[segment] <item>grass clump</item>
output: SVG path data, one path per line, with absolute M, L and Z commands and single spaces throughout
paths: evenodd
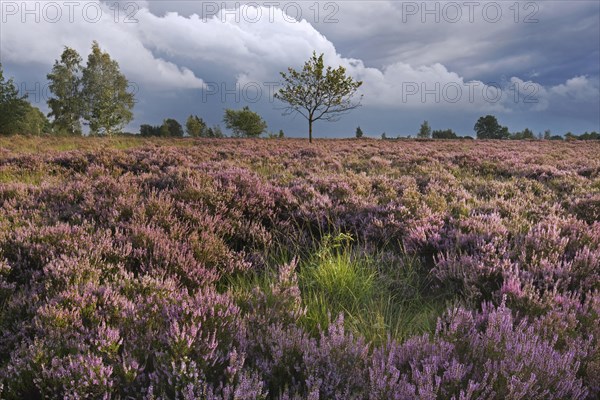
M 390 337 L 401 341 L 413 335 L 434 331 L 437 319 L 446 309 L 451 298 L 448 294 L 432 289 L 430 279 L 420 260 L 406 256 L 395 256 L 390 260 L 382 253 L 368 251 L 357 245 L 350 235 L 342 233 L 335 235 L 325 234 L 320 241 L 312 250 L 307 252 L 296 262 L 294 257 L 286 252 L 271 255 L 272 265 L 260 271 L 250 271 L 225 277 L 220 287 L 233 295 L 243 312 L 249 312 L 257 306 L 252 304 L 258 295 L 263 296 L 264 306 L 279 315 L 282 304 L 288 301 L 273 289 L 281 287 L 279 266 L 294 263 L 300 295 L 302 313 L 295 314 L 294 321 L 316 336 L 343 313 L 346 328 L 375 345 L 384 344 Z
M 441 295 L 433 296 L 428 293 L 428 281 L 418 260 L 403 258 L 401 263 L 385 261 L 381 254 L 373 254 L 354 246 L 352 237 L 346 234 L 340 234 L 336 236 L 325 235 L 319 248 L 313 255 L 299 265 L 299 284 L 306 312 L 301 321 L 307 329 L 316 333 L 320 327 L 324 329 L 341 313 L 345 315 L 346 326 L 372 343 L 384 343 L 389 336 L 401 340 L 413 334 L 434 331 L 436 319 L 446 308 L 446 298 Z

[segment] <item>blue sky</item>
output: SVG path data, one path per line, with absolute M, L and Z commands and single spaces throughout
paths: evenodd
M 31 101 L 46 112 L 46 76 L 65 45 L 77 49 L 85 60 L 94 39 L 117 60 L 138 95 L 134 118 L 127 130 L 137 131 L 141 123 L 160 124 L 164 118 L 176 118 L 183 124 L 187 115 L 198 114 L 211 124 L 221 123 L 224 109 L 248 106 L 265 117 L 271 131 L 285 130 L 287 136 L 306 136 L 307 125 L 301 116 L 294 118 L 281 116 L 281 106 L 270 97 L 279 79 L 278 73 L 290 66 L 299 68 L 314 50 L 325 55 L 325 61 L 332 66 L 343 65 L 352 76 L 362 81 L 363 106 L 334 123 L 320 122 L 315 126 L 315 137 L 351 137 L 358 124 L 371 137 L 415 134 L 424 119 L 435 129 L 453 128 L 458 134 L 473 135 L 473 125 L 479 116 L 493 114 L 513 132 L 528 127 L 538 133 L 548 128 L 554 133 L 600 131 L 600 1 L 476 1 L 470 2 L 374 1 L 300 2 L 120 1 L 117 8 L 114 1 L 28 2 L 0 0 L 0 58 L 7 76 L 12 76 L 30 95 Z

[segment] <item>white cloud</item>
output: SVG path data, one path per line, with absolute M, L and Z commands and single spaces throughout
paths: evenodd
M 560 84 L 551 88 L 550 89 L 550 93 L 580 101 L 584 101 L 592 99 L 597 99 L 600 94 L 598 85 L 596 85 L 585 76 L 577 76 L 567 80 L 564 84 Z
M 47 71 L 51 67 L 53 60 L 59 58 L 64 46 L 69 46 L 77 50 L 85 60 L 93 40 L 97 40 L 103 49 L 109 52 L 119 63 L 123 71 L 132 82 L 151 85 L 158 88 L 202 88 L 205 84 L 188 68 L 178 66 L 174 63 L 155 56 L 141 43 L 140 36 L 144 28 L 138 23 L 125 23 L 128 13 L 135 12 L 131 17 L 140 20 L 150 13 L 145 8 L 122 10 L 116 15 L 112 5 L 95 1 L 82 1 L 70 6 L 66 3 L 58 2 L 61 18 L 54 22 L 56 14 L 54 10 L 44 8 L 41 2 L 32 2 L 37 9 L 30 5 L 31 14 L 24 14 L 23 3 L 16 3 L 18 8 L 15 15 L 4 15 L 1 42 L 2 60 L 19 64 L 29 64 L 34 63 L 47 66 Z M 1 5 L 6 12 L 6 2 Z M 37 15 L 39 22 L 34 21 Z

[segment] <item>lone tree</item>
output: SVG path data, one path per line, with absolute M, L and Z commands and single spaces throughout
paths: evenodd
M 186 121 L 186 131 L 189 136 L 194 137 L 202 137 L 206 136 L 207 127 L 205 122 L 200 118 L 196 115 L 190 115 Z
M 478 139 L 503 139 L 508 138 L 510 134 L 507 127 L 502 127 L 498 122 L 495 116 L 491 115 L 487 115 L 487 116 L 479 118 L 474 127 Z
M 317 56 L 315 51 L 312 56 L 304 65 L 300 72 L 288 67 L 288 73 L 282 72 L 283 87 L 273 96 L 283 102 L 288 104 L 283 115 L 289 115 L 293 113 L 298 113 L 308 120 L 309 126 L 309 142 L 312 142 L 312 127 L 314 122 L 318 120 L 335 121 L 339 120 L 343 114 L 360 106 L 360 99 L 356 102 L 351 101 L 353 96 L 361 85 L 363 81 L 356 81 L 351 77 L 346 76 L 346 71 L 344 67 L 340 66 L 336 69 L 324 66 L 323 55 Z
M 359 125 L 356 129 L 356 133 L 355 134 L 356 138 L 361 138 L 365 135 L 364 134 L 361 128 L 360 127 Z
M 133 117 L 131 110 L 134 105 L 134 95 L 127 91 L 128 81 L 124 75 L 120 72 L 118 63 L 110 58 L 109 54 L 101 51 L 98 43 L 94 41 L 92 47 L 92 52 L 88 58 L 87 65 L 82 74 L 82 95 L 84 110 L 83 114 L 89 125 L 91 133 L 109 135 L 122 129 Z
M 81 64 L 82 60 L 79 54 L 73 48 L 65 47 L 60 60 L 56 60 L 51 72 L 47 76 L 49 82 L 49 89 L 55 97 L 48 99 L 48 105 L 51 110 L 49 114 L 54 119 L 52 124 L 56 131 L 71 134 L 77 134 L 81 135 L 82 131 L 81 125 L 82 107 L 81 84 L 81 77 L 82 69 Z
M 241 110 L 225 109 L 224 121 L 228 129 L 232 129 L 235 137 L 258 137 L 267 130 L 267 124 L 260 116 L 260 115 L 252 111 L 246 106 Z
M 425 121 L 421 124 L 419 132 L 417 135 L 418 138 L 426 139 L 431 137 L 431 128 L 428 122 L 429 121 Z

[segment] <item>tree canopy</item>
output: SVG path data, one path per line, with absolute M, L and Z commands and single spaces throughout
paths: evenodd
M 478 139 L 505 139 L 511 136 L 509 132 L 508 133 L 508 128 L 500 125 L 496 117 L 492 115 L 487 115 L 479 118 L 474 127 Z
M 190 115 L 186 121 L 186 132 L 189 136 L 194 137 L 203 137 L 207 136 L 207 126 L 203 119 L 198 117 L 197 115 Z
M 334 70 L 331 66 L 325 67 L 322 53 L 318 57 L 315 51 L 312 56 L 304 65 L 300 72 L 290 67 L 287 73 L 282 71 L 283 85 L 275 95 L 275 97 L 288 105 L 284 109 L 284 115 L 299 114 L 308 120 L 309 126 L 309 142 L 312 142 L 313 123 L 318 120 L 337 121 L 345 113 L 360 106 L 360 98 L 357 102 L 352 99 L 358 88 L 362 85 L 362 81 L 356 81 L 351 77 L 347 76 L 345 68 L 340 66 Z
M 3 73 L 2 65 L 0 63 L 0 134 L 9 134 L 17 132 L 19 124 L 25 117 L 30 106 L 26 99 L 27 97 L 19 94 L 17 87 L 16 87 L 12 78 L 5 80 Z
M 232 130 L 235 137 L 258 137 L 267 130 L 267 123 L 256 113 L 252 111 L 247 106 L 240 110 L 225 109 L 224 122 L 227 128 Z
M 431 136 L 431 128 L 428 122 L 429 121 L 425 121 L 421 124 L 419 132 L 417 135 L 418 138 L 430 138 Z
M 110 57 L 108 53 L 101 50 L 99 44 L 94 40 L 85 68 L 81 66 L 82 58 L 74 49 L 66 47 L 61 55 L 60 60 L 56 60 L 51 72 L 47 76 L 50 91 L 54 96 L 48 100 L 48 105 L 51 111 L 48 115 L 54 118 L 52 124 L 55 132 L 63 132 L 73 134 L 82 134 L 81 122 L 83 118 L 85 124 L 89 126 L 91 134 L 104 134 L 108 135 L 119 132 L 133 117 L 132 110 L 135 100 L 133 94 L 128 91 L 129 81 L 120 71 L 118 63 Z
M 53 128 L 58 132 L 63 132 L 71 134 L 82 134 L 81 120 L 83 108 L 81 92 L 81 80 L 82 68 L 81 64 L 82 60 L 79 54 L 73 48 L 65 47 L 60 60 L 56 60 L 52 70 L 47 76 L 49 83 L 49 88 L 54 97 L 48 100 L 48 105 L 51 110 L 48 116 L 53 117 Z
M 360 126 L 359 125 L 356 129 L 356 130 L 355 134 L 356 138 L 362 138 L 364 136 L 364 132 L 362 130 Z
M 91 133 L 109 135 L 119 131 L 133 118 L 132 109 L 134 105 L 134 95 L 127 91 L 128 81 L 124 75 L 120 72 L 118 63 L 110 58 L 109 54 L 101 50 L 98 43 L 94 41 L 92 47 L 92 52 L 88 57 L 87 66 L 83 71 L 82 80 L 83 115 L 89 125 Z
M 174 119 L 168 118 L 163 121 L 163 125 L 161 127 L 161 136 L 179 137 L 183 137 L 184 133 L 182 125 Z M 165 132 L 165 134 L 162 133 Z
M 445 130 L 433 130 L 432 133 L 432 138 L 435 139 L 457 139 L 458 137 L 455 132 L 451 129 L 447 129 Z
M 45 116 L 37 107 L 33 107 L 27 100 L 27 95 L 20 95 L 16 86 L 12 78 L 5 80 L 2 66 L 0 63 L 0 134 L 4 135 L 17 134 L 31 134 L 38 135 L 49 131 L 49 123 Z

